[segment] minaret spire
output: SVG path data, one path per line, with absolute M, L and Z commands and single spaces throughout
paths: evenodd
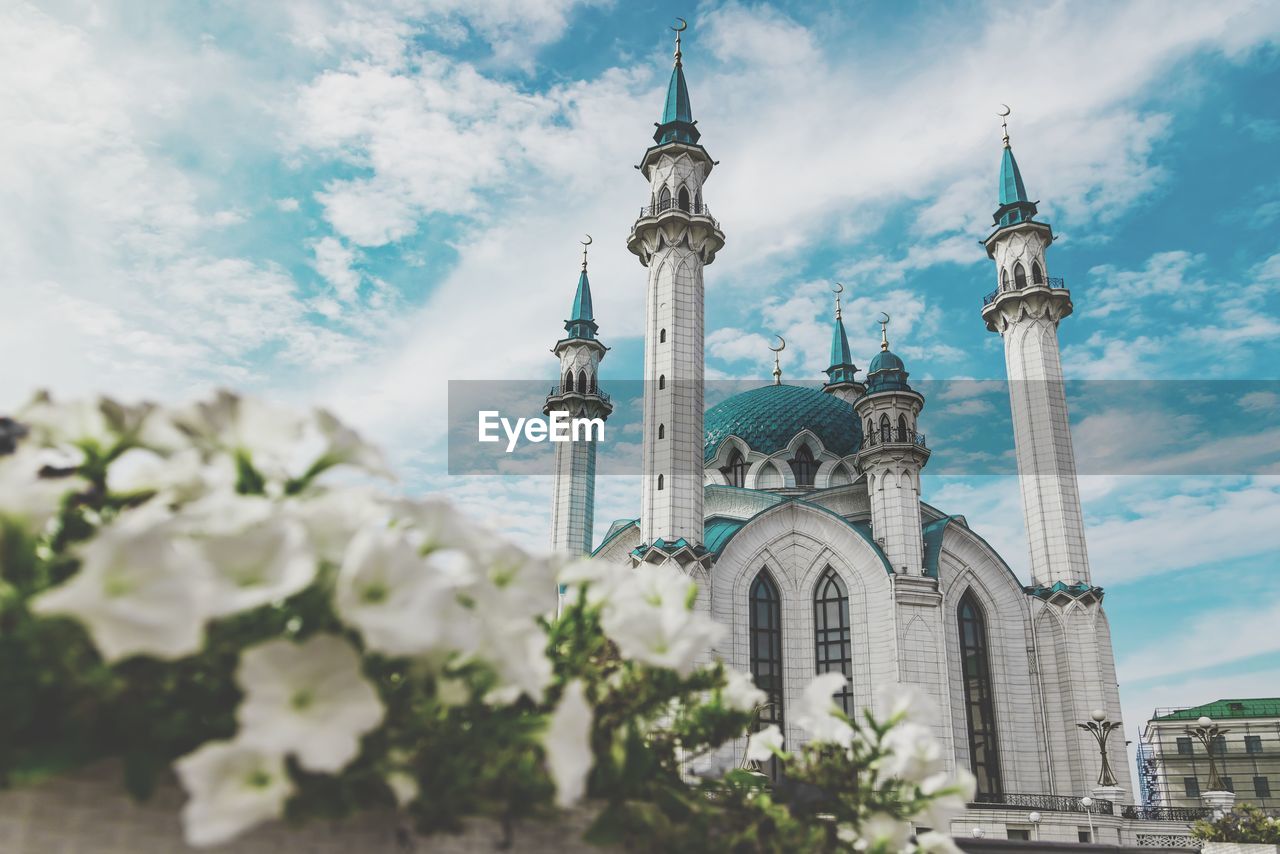
M 570 319 L 565 321 L 565 329 L 569 339 L 594 339 L 598 326 L 594 321 L 591 291 L 588 277 L 587 248 L 592 242 L 591 236 L 586 234 L 586 239 L 582 241 L 583 249 L 581 269 Z
M 772 373 L 774 380 L 774 385 L 781 385 L 781 373 L 779 353 L 785 349 L 786 344 L 785 340 L 781 335 L 776 335 L 780 342 L 780 346 L 768 348 L 774 353 L 774 368 Z
M 658 125 L 653 138 L 659 145 L 674 141 L 696 144 L 701 136 L 693 119 L 688 89 L 683 70 L 681 43 L 681 33 L 688 27 L 683 18 L 677 18 L 678 24 L 670 28 L 676 32 L 674 64 L 668 87 L 662 120 Z
M 841 296 L 845 287 L 837 281 L 833 289 L 835 296 L 835 314 L 831 345 L 829 367 L 824 371 L 828 377 L 828 381 L 823 388 L 825 392 L 835 394 L 847 402 L 851 403 L 864 392 L 864 386 L 856 381 L 857 368 L 852 360 L 850 347 L 842 317 Z

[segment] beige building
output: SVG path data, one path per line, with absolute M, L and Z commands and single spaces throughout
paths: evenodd
M 1191 732 L 1201 717 L 1208 717 L 1221 733 L 1212 741 L 1213 762 L 1225 788 L 1235 793 L 1237 803 L 1249 803 L 1268 809 L 1280 808 L 1280 697 L 1249 699 L 1223 699 L 1195 707 L 1172 709 L 1157 709 L 1143 730 L 1138 752 L 1139 784 L 1144 805 L 1154 808 L 1199 807 L 1203 805 L 1202 794 L 1209 790 L 1210 756 L 1205 747 Z

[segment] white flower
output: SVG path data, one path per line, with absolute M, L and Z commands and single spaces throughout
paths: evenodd
M 360 631 L 368 648 L 389 655 L 417 655 L 453 649 L 455 639 L 476 643 L 474 637 L 467 641 L 468 627 L 474 628 L 474 617 L 457 603 L 456 589 L 470 577 L 470 564 L 465 555 L 447 550 L 421 556 L 420 540 L 411 530 L 369 527 L 357 533 L 351 542 L 338 575 L 335 594 L 335 605 L 343 621 Z
M 952 777 L 942 772 L 926 778 L 920 785 L 921 791 L 929 800 L 919 817 L 923 817 L 921 823 L 933 827 L 945 828 L 950 826 L 951 820 L 965 812 L 968 803 L 972 801 L 976 791 L 976 778 L 967 770 L 959 768 Z
M 736 711 L 749 712 L 766 702 L 767 696 L 765 692 L 755 686 L 751 674 L 725 667 L 726 686 L 721 689 L 721 698 L 725 707 Z
M 211 616 L 223 616 L 251 609 L 293 595 L 308 586 L 316 576 L 318 561 L 310 549 L 305 530 L 300 522 L 283 514 L 277 504 L 265 498 L 223 492 L 212 495 L 193 505 L 183 515 L 183 524 L 195 527 L 194 536 L 212 568 L 212 586 L 207 608 Z
M 773 758 L 776 752 L 781 752 L 785 740 L 777 724 L 771 724 L 749 736 L 746 754 L 746 760 L 751 761 L 762 762 Z
M 444 549 L 459 550 L 470 552 L 479 548 L 485 535 L 449 503 L 441 499 L 407 499 L 401 498 L 387 502 L 389 514 L 396 521 L 395 526 L 413 530 L 425 551 Z
M 556 787 L 556 804 L 563 808 L 577 803 L 585 795 L 587 779 L 594 760 L 591 744 L 592 710 L 586 700 L 582 681 L 576 680 L 566 685 L 559 704 L 551 716 L 543 741 L 548 769 Z
M 45 447 L 74 446 L 80 447 L 89 446 L 105 451 L 114 446 L 118 438 L 103 411 L 103 399 L 84 399 L 61 403 L 54 402 L 47 392 L 41 391 L 22 409 L 16 414 L 15 419 L 29 430 L 30 439 L 37 444 Z
M 685 677 L 693 671 L 697 658 L 705 654 L 723 635 L 725 628 L 706 615 L 692 610 L 694 583 L 678 569 L 670 566 L 644 566 L 631 570 L 627 579 L 613 593 L 602 612 L 602 625 L 607 635 L 616 643 L 624 657 L 657 667 L 673 669 Z
M 257 749 L 237 741 L 207 743 L 174 763 L 175 770 L 183 787 L 190 796 L 182 811 L 185 838 L 189 845 L 201 847 L 217 845 L 229 841 L 244 831 L 267 820 L 281 816 L 286 801 L 294 791 L 281 754 Z
M 877 707 L 884 710 L 882 720 L 886 723 L 906 721 L 925 723 L 938 718 L 933 700 L 913 685 L 895 682 L 882 685 L 877 692 Z
M 59 477 L 40 477 L 41 470 L 48 466 L 76 465 L 79 460 L 69 461 L 52 451 L 23 445 L 14 453 L 0 457 L 0 515 L 25 521 L 32 532 L 39 530 L 56 514 L 66 493 L 82 489 L 86 483 L 77 476 Z
M 317 408 L 314 413 L 312 426 L 323 439 L 324 446 L 317 461 L 333 465 L 350 465 L 387 478 L 393 477 L 387 468 L 382 452 L 375 446 L 365 441 L 352 429 L 326 410 Z
M 928 831 L 917 835 L 916 840 L 917 850 L 923 854 L 961 854 L 961 851 L 949 835 L 936 831 Z
M 875 812 L 862 819 L 860 826 L 861 841 L 865 841 L 867 848 L 874 851 L 898 852 L 904 849 L 913 830 L 910 824 L 887 813 Z
M 406 771 L 391 771 L 384 778 L 388 786 L 392 791 L 398 806 L 403 807 L 416 800 L 420 792 L 420 788 L 415 778 Z
M 212 400 L 199 402 L 172 414 L 173 423 L 207 454 L 224 453 L 231 456 L 244 455 L 261 475 L 279 480 L 304 473 L 315 457 L 302 447 L 306 420 L 292 411 L 267 404 L 253 398 L 243 398 L 221 389 Z
M 837 709 L 833 696 L 845 686 L 846 678 L 842 673 L 831 672 L 817 675 L 805 688 L 797 705 L 795 716 L 796 723 L 810 733 L 813 742 L 837 744 L 847 748 L 852 742 L 854 732 L 850 724 L 837 714 Z
M 248 745 L 294 754 L 302 767 L 313 771 L 335 773 L 347 766 L 359 752 L 359 738 L 379 725 L 385 711 L 373 686 L 360 673 L 360 658 L 348 643 L 334 635 L 318 635 L 299 645 L 285 639 L 269 641 L 243 652 L 235 677 L 245 696 L 236 713 L 241 727 L 239 738 Z
M 360 487 L 311 488 L 301 495 L 287 499 L 283 504 L 284 511 L 304 525 L 317 557 L 333 564 L 339 564 L 356 533 L 365 526 L 380 525 L 385 528 L 389 519 L 386 506 L 378 501 L 373 491 Z
M 235 483 L 235 470 L 227 457 L 217 457 L 207 462 L 197 449 L 189 448 L 178 451 L 166 457 L 148 448 L 134 447 L 126 451 L 110 463 L 107 473 L 107 486 L 109 491 L 117 495 L 148 491 L 160 492 L 164 502 L 179 504 L 189 502 L 216 491 L 231 491 Z
M 476 655 L 493 665 L 501 683 L 487 694 L 485 701 L 494 704 L 512 703 L 523 694 L 539 701 L 553 677 L 553 666 L 546 654 L 548 639 L 543 627 L 528 618 L 499 624 L 486 622 Z
M 913 722 L 904 722 L 889 730 L 880 744 L 889 754 L 880 760 L 878 770 L 880 779 L 898 779 L 911 783 L 919 783 L 943 770 L 945 763 L 941 746 L 930 728 Z
M 74 617 L 85 625 L 100 653 L 109 662 L 135 654 L 146 654 L 161 658 L 176 658 L 197 652 L 202 645 L 210 570 L 199 550 L 179 532 L 171 516 L 157 508 L 148 506 L 123 514 L 80 548 L 81 567 L 67 582 L 36 597 L 31 610 L 43 615 L 60 614 Z

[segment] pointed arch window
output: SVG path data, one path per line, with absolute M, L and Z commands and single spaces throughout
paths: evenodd
M 701 187 L 696 191 L 695 200 L 695 212 L 700 213 L 704 212 L 703 203 L 703 197 Z
M 1044 278 L 1042 270 L 1038 262 L 1033 262 L 1032 269 L 1032 280 L 1033 284 L 1044 284 Z
M 1008 271 L 1002 268 L 1000 276 L 1000 287 L 1002 291 L 1009 289 Z
M 970 589 L 962 598 L 958 607 L 958 620 L 971 769 L 977 780 L 977 798 L 1002 794 L 1002 785 L 987 633 L 983 611 Z
M 909 430 L 907 420 L 904 414 L 900 414 L 898 418 L 897 441 L 905 443 L 909 441 Z
M 842 673 L 846 680 L 840 692 L 835 695 L 836 702 L 848 716 L 854 713 L 851 685 L 852 668 L 848 597 L 845 586 L 833 569 L 828 565 L 815 588 L 814 599 L 816 669 L 817 674 L 832 672 Z
M 578 391 L 585 393 L 588 392 L 589 388 L 586 371 L 581 369 L 578 374 L 578 380 L 577 387 Z
M 658 379 L 658 387 L 660 391 L 666 388 L 665 375 L 660 375 Z
M 781 604 L 778 590 L 767 569 L 762 569 L 756 576 L 749 589 L 750 668 L 756 686 L 766 694 L 766 700 L 758 713 L 757 730 L 774 723 L 783 730 L 784 718 Z M 770 760 L 770 774 L 776 776 L 776 761 Z
M 798 449 L 794 458 L 788 461 L 794 476 L 796 486 L 809 487 L 813 486 L 817 465 L 813 455 L 807 445 L 801 445 Z
M 1017 262 L 1014 267 L 1014 275 L 1015 287 L 1018 289 L 1022 289 L 1026 287 L 1026 276 L 1025 271 L 1021 263 Z
M 730 453 L 725 467 L 720 470 L 725 477 L 728 485 L 741 488 L 745 486 L 745 482 L 748 465 L 742 453 L 735 447 Z
M 564 378 L 563 388 L 562 391 L 569 392 L 574 391 L 574 377 L 572 371 L 567 371 Z
M 677 200 L 680 210 L 687 212 L 690 210 L 690 195 L 688 190 L 685 186 L 681 186 L 678 193 Z
M 658 429 L 658 439 L 661 440 L 665 438 L 665 427 L 663 424 L 659 424 Z
M 662 491 L 664 488 L 664 477 L 661 473 L 657 477 L 657 491 Z
M 665 328 L 660 330 L 659 343 L 666 343 L 666 332 Z
M 880 442 L 892 442 L 892 429 L 890 420 L 886 414 L 882 414 L 880 421 Z
M 664 185 L 660 191 L 658 196 L 657 211 L 659 213 L 666 211 L 671 207 L 671 194 L 669 189 Z

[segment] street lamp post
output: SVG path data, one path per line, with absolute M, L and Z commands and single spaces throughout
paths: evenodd
M 1230 730 L 1217 726 L 1208 716 L 1201 716 L 1194 727 L 1188 727 L 1186 731 L 1202 743 L 1208 756 L 1209 768 L 1208 791 L 1225 791 L 1225 786 L 1218 772 L 1214 756 L 1213 743 L 1220 736 L 1224 735 Z
M 1097 842 L 1092 819 L 1092 806 L 1094 802 L 1091 797 L 1086 796 L 1081 799 L 1080 803 L 1084 808 L 1088 817 L 1090 842 Z
M 1092 712 L 1090 722 L 1077 724 L 1078 728 L 1086 730 L 1094 736 L 1099 748 L 1101 760 L 1101 766 L 1097 781 L 1099 787 L 1113 788 L 1118 785 L 1112 769 L 1106 749 L 1108 739 L 1111 733 L 1123 725 L 1118 722 L 1111 722 L 1107 720 L 1105 711 L 1098 709 Z
M 1038 840 L 1038 826 L 1043 817 L 1039 811 L 1034 811 L 1029 814 L 1028 819 L 1032 825 L 1032 835 L 1033 839 Z

